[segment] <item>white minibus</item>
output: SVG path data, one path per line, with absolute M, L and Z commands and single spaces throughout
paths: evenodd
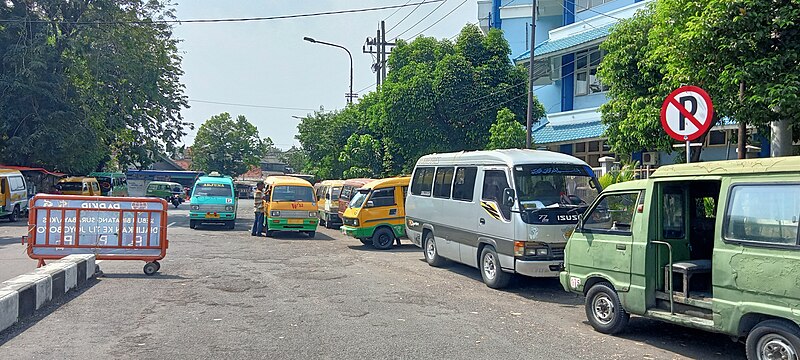
M 514 273 L 535 277 L 557 277 L 563 265 L 564 247 L 580 216 L 597 196 L 600 188 L 593 171 L 585 162 L 565 154 L 547 151 L 513 149 L 509 150 L 477 151 L 426 155 L 419 159 L 414 170 L 406 203 L 406 227 L 409 238 L 422 249 L 426 260 L 432 266 L 440 266 L 445 259 L 479 268 L 486 286 L 498 289 L 506 286 Z

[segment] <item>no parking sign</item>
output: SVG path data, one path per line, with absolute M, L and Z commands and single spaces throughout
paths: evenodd
M 673 138 L 679 141 L 689 142 L 698 138 L 708 131 L 712 124 L 713 110 L 713 105 L 709 96 L 704 90 L 696 86 L 681 86 L 668 95 L 662 106 L 661 113 L 661 123 L 666 132 Z

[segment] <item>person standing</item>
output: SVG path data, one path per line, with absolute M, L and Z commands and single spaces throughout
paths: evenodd
M 264 221 L 264 200 L 263 202 L 264 194 L 263 190 L 264 188 L 264 181 L 259 181 L 256 186 L 256 189 L 254 193 L 254 213 L 255 219 L 253 227 L 251 233 L 252 236 L 262 236 Z

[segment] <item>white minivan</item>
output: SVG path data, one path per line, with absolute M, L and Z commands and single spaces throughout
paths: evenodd
M 501 288 L 507 285 L 514 273 L 535 277 L 557 277 L 563 265 L 564 248 L 581 214 L 598 195 L 600 187 L 593 171 L 585 162 L 569 155 L 547 151 L 513 149 L 509 150 L 477 151 L 427 155 L 420 158 L 415 167 L 406 204 L 406 227 L 409 238 L 423 250 L 426 261 L 433 266 L 438 266 L 446 259 L 479 268 L 486 285 L 493 288 Z
M 17 170 L 7 169 L 0 169 L 0 218 L 5 218 L 14 223 L 21 216 L 27 213 L 28 207 L 28 194 L 26 182 L 21 172 Z

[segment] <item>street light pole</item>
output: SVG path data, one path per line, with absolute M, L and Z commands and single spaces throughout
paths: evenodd
M 353 60 L 351 52 L 345 47 L 340 45 L 335 44 L 317 40 L 313 38 L 309 37 L 304 37 L 303 39 L 308 42 L 321 44 L 339 48 L 347 52 L 350 60 L 350 75 L 349 92 L 346 96 L 348 104 L 352 104 L 352 100 L 357 95 L 353 93 Z

